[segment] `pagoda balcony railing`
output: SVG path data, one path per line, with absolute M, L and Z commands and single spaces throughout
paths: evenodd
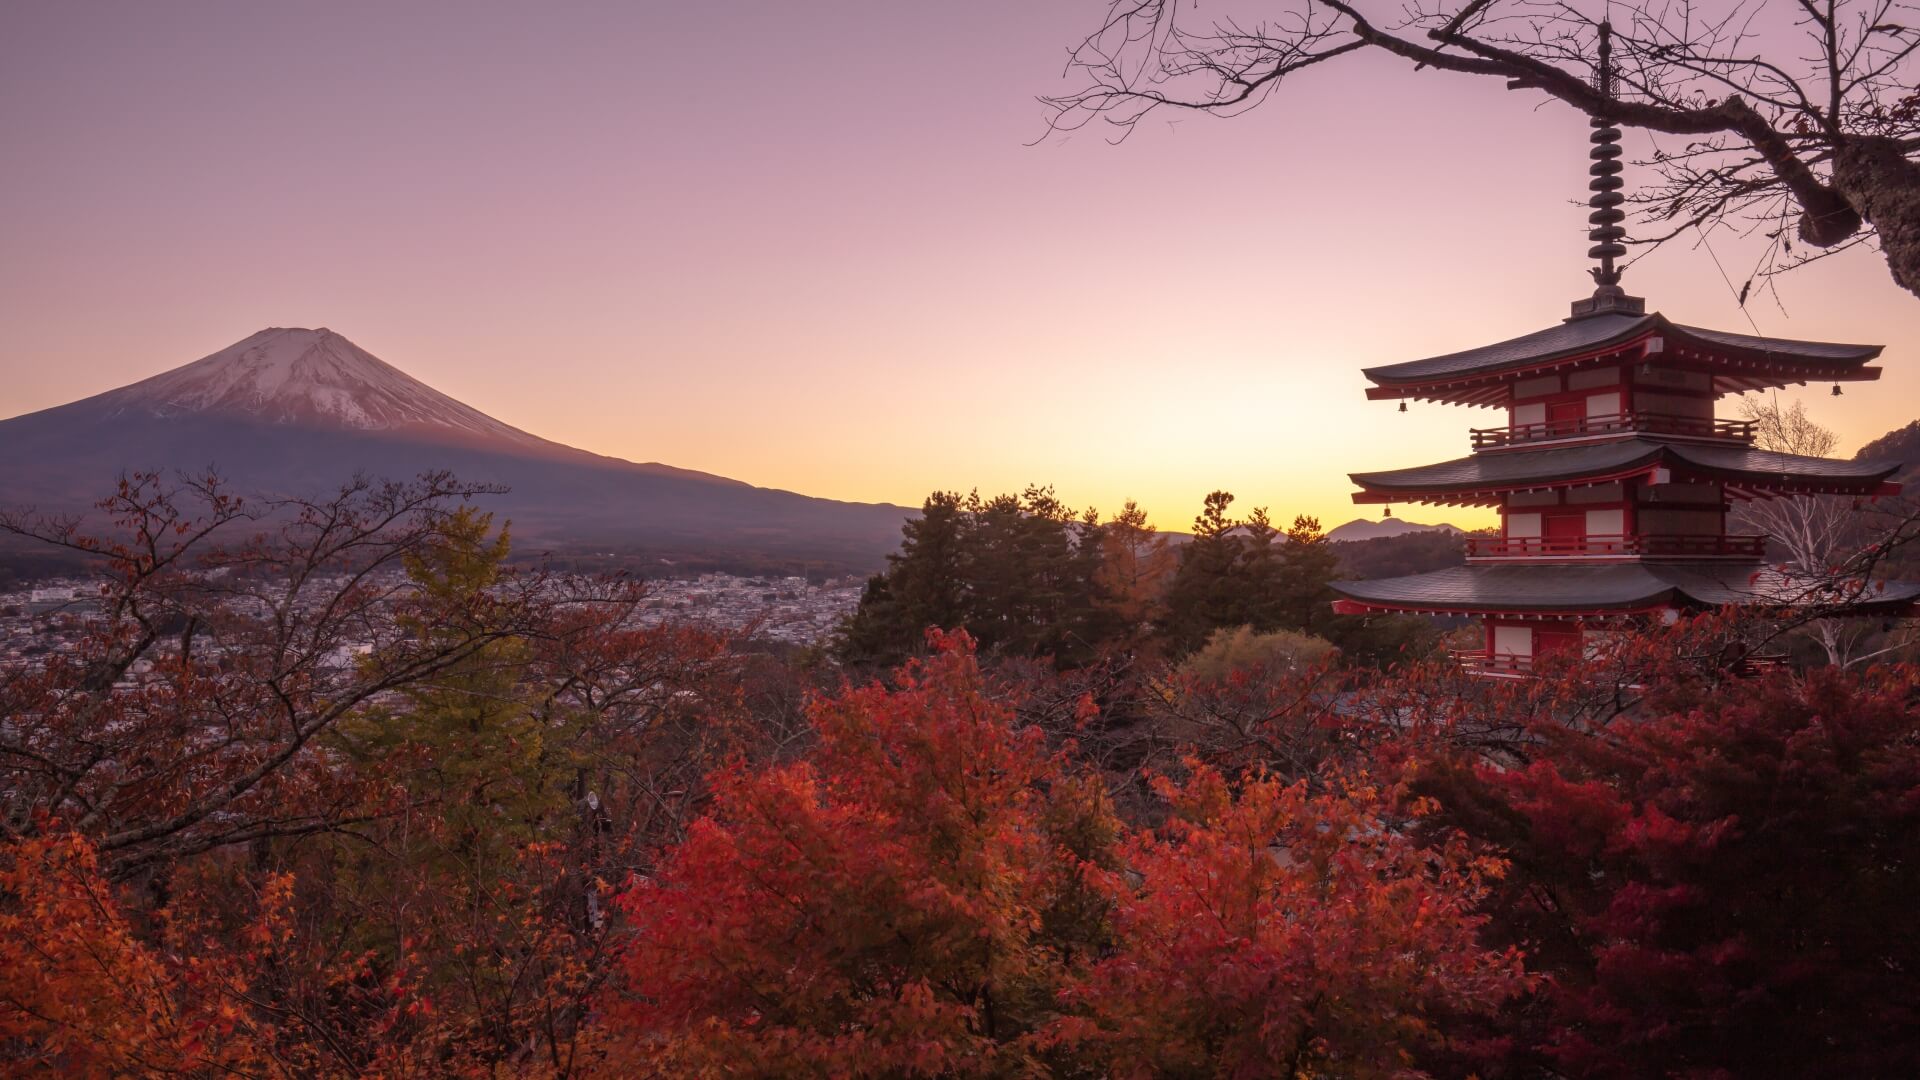
M 1749 677 L 1759 677 L 1771 671 L 1787 668 L 1791 665 L 1790 656 L 1784 652 L 1776 654 L 1757 654 L 1744 657 L 1732 665 L 1731 670 L 1737 675 Z
M 1475 675 L 1514 678 L 1530 676 L 1536 665 L 1532 656 L 1493 652 L 1483 649 L 1455 649 L 1450 651 L 1453 661 L 1465 672 Z M 1739 677 L 1755 678 L 1789 665 L 1790 661 L 1786 654 L 1767 654 L 1744 657 L 1727 670 Z
M 1681 416 L 1651 412 L 1633 412 L 1622 414 L 1593 416 L 1490 428 L 1471 429 L 1472 445 L 1477 450 L 1544 441 L 1633 432 L 1678 435 L 1753 443 L 1756 425 L 1753 421 Z
M 1555 558 L 1622 556 L 1764 558 L 1767 537 L 1759 535 L 1593 535 L 1584 537 L 1552 538 L 1524 537 L 1469 537 L 1467 554 L 1469 558 Z
M 1519 677 L 1531 674 L 1533 667 L 1532 656 L 1504 653 L 1496 653 L 1483 650 L 1453 649 L 1451 653 L 1452 659 L 1463 670 L 1471 674 L 1492 676 Z

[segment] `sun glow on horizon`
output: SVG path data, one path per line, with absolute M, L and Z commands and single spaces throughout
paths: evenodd
M 525 431 L 603 454 L 680 466 L 821 497 L 917 506 L 931 490 L 1004 492 L 1051 484 L 1065 502 L 1111 514 L 1133 497 L 1162 529 L 1185 530 L 1209 490 L 1233 491 L 1237 508 L 1339 523 L 1381 513 L 1352 503 L 1346 474 L 1460 458 L 1490 411 L 1366 401 L 1360 369 L 1486 344 L 1552 325 L 1584 294 L 1586 122 L 1500 87 L 1366 63 L 1318 69 L 1296 89 L 1339 109 L 1263 108 L 1231 121 L 1192 117 L 1147 125 L 1117 147 L 1091 133 L 1046 139 L 1034 95 L 1054 89 L 1058 52 L 1100 8 L 1001 3 L 962 24 L 910 5 L 858 11 L 770 10 L 749 36 L 703 5 L 559 21 L 511 4 L 473 4 L 457 22 L 376 5 L 234 11 L 185 35 L 174 12 L 133 6 L 104 21 L 55 5 L 15 12 L 0 56 L 0 129 L 14 153 L 0 208 L 14 257 L 0 266 L 13 317 L 0 321 L 0 413 L 19 414 L 84 397 L 195 359 L 267 325 L 327 325 L 446 394 Z M 1784 396 L 1842 435 L 1844 453 L 1913 419 L 1920 396 L 1920 306 L 1865 249 L 1813 264 L 1741 309 L 1715 267 L 1752 261 L 1740 239 L 1715 237 L 1713 250 L 1676 242 L 1634 263 L 1624 284 L 1677 321 L 1743 333 L 1887 344 L 1884 381 L 1833 399 L 1819 386 Z M 713 87 L 702 57 L 722 42 L 784 94 Z M 1494 520 L 1484 509 L 1406 505 L 1394 517 L 1473 528 Z

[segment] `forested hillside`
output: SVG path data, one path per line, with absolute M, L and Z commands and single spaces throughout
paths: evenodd
M 1899 462 L 1903 467 L 1895 478 L 1904 483 L 1910 483 L 1920 477 L 1920 419 L 1865 444 L 1855 455 L 1857 460 Z

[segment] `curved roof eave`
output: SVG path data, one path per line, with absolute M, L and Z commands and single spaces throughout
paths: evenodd
M 1459 566 L 1418 575 L 1362 581 L 1335 582 L 1332 587 L 1345 598 L 1376 609 L 1470 614 L 1511 613 L 1531 614 L 1634 613 L 1672 606 L 1710 608 L 1744 605 L 1785 609 L 1805 604 L 1814 582 L 1776 569 L 1745 564 L 1668 564 L 1638 562 L 1591 565 L 1512 564 Z M 1846 606 L 1863 613 L 1913 609 L 1920 600 L 1920 582 L 1877 582 Z
M 1344 597 L 1367 605 L 1399 610 L 1483 614 L 1509 612 L 1570 614 L 1644 611 L 1672 605 L 1677 598 L 1674 585 L 1640 571 L 1636 564 L 1599 566 L 1501 566 L 1467 565 L 1421 574 L 1367 581 L 1333 583 L 1333 588 Z
M 1381 387 L 1409 387 L 1515 371 L 1606 354 L 1656 334 L 1672 339 L 1673 347 L 1729 352 L 1754 360 L 1773 360 L 1791 366 L 1814 366 L 1842 376 L 1880 355 L 1884 346 L 1843 343 L 1814 342 L 1736 334 L 1673 323 L 1660 314 L 1633 315 L 1614 312 L 1570 320 L 1556 326 L 1497 343 L 1425 359 L 1363 369 L 1364 376 Z
M 1363 490 L 1353 496 L 1356 502 L 1382 501 L 1389 496 L 1470 496 L 1565 485 L 1606 483 L 1635 476 L 1663 464 L 1690 475 L 1757 489 L 1829 487 L 1854 495 L 1886 494 L 1879 489 L 1899 465 L 1790 455 L 1744 447 L 1628 438 L 1608 442 L 1474 455 L 1415 468 L 1348 475 Z

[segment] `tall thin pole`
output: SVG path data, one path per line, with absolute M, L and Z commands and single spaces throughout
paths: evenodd
M 1628 251 L 1620 241 L 1627 235 L 1620 225 L 1626 215 L 1618 208 L 1625 201 L 1622 193 L 1621 130 L 1610 121 L 1597 116 L 1591 116 L 1590 184 L 1589 240 L 1594 243 L 1587 254 L 1600 265 L 1589 270 L 1597 285 L 1596 295 L 1622 295 L 1619 285 L 1622 272 L 1614 262 Z M 1612 98 L 1614 90 L 1611 50 L 1611 22 L 1603 22 L 1599 29 L 1599 62 L 1595 76 L 1595 89 L 1604 98 Z

